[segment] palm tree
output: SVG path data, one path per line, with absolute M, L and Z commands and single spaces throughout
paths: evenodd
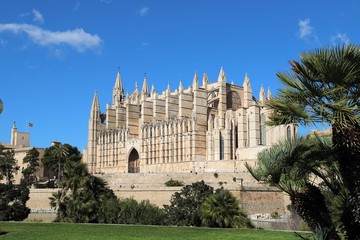
M 202 221 L 203 225 L 211 227 L 220 227 L 224 228 L 235 227 L 250 227 L 252 226 L 244 211 L 240 208 L 240 204 L 238 200 L 231 194 L 229 190 L 222 189 L 216 189 L 215 193 L 207 197 L 202 204 L 200 210 L 200 214 Z
M 55 157 L 56 158 L 58 162 L 58 166 L 57 170 L 58 174 L 58 184 L 61 180 L 61 163 L 66 161 L 65 160 L 65 159 L 68 154 L 68 150 L 67 149 L 64 145 L 60 143 L 56 143 L 53 147 L 53 152 L 52 150 L 53 157 Z
M 291 123 L 299 123 L 305 125 L 317 123 L 326 123 L 331 126 L 333 143 L 332 147 L 337 158 L 340 173 L 348 192 L 348 197 L 343 217 L 344 229 L 350 239 L 360 239 L 360 200 L 360 107 L 360 46 L 348 44 L 343 46 L 337 46 L 330 48 L 319 49 L 305 53 L 300 56 L 300 62 L 296 61 L 290 61 L 291 71 L 276 74 L 285 87 L 279 93 L 279 95 L 268 102 L 268 107 L 274 111 L 270 121 L 272 125 Z
M 314 232 L 322 231 L 327 233 L 327 239 L 340 239 L 336 232 L 336 229 L 327 206 L 325 198 L 320 189 L 320 185 L 315 183 L 324 183 L 329 190 L 339 193 L 340 183 L 337 176 L 333 176 L 334 167 L 322 163 L 331 154 L 327 152 L 329 143 L 319 138 L 300 138 L 289 141 L 284 141 L 268 149 L 264 150 L 258 154 L 258 161 L 256 166 L 251 166 L 246 162 L 246 166 L 250 173 L 256 180 L 269 183 L 289 194 L 292 204 L 297 212 Z
M 63 177 L 59 184 L 61 189 L 50 198 L 51 202 L 51 206 L 57 208 L 57 221 L 71 222 L 76 223 L 94 223 L 99 221 L 99 209 L 103 208 L 102 204 L 106 204 L 108 200 L 116 200 L 116 196 L 111 189 L 107 188 L 105 180 L 99 178 L 94 176 L 90 175 L 85 164 L 80 162 L 75 162 L 69 161 L 64 164 Z
M 63 175 L 63 179 L 62 179 L 59 184 L 66 192 L 69 188 L 74 196 L 78 194 L 79 187 L 80 189 L 83 185 L 83 183 L 89 175 L 86 165 L 84 163 L 70 162 L 66 162 L 64 165 Z

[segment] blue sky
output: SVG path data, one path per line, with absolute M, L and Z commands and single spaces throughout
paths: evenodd
M 0 11 L 0 97 L 4 104 L 4 109 L 0 117 L 0 142 L 10 142 L 10 130 L 15 120 L 19 131 L 31 131 L 31 145 L 38 147 L 49 147 L 54 140 L 73 145 L 82 150 L 87 144 L 87 128 L 91 105 L 95 90 L 97 90 L 102 112 L 111 100 L 112 90 L 119 66 L 126 93 L 132 93 L 137 81 L 140 88 L 146 72 L 149 85 L 153 84 L 158 92 L 164 91 L 169 82 L 172 90 L 176 89 L 181 79 L 185 87 L 190 86 L 195 70 L 201 77 L 206 71 L 210 82 L 216 81 L 221 65 L 224 69 L 228 80 L 242 85 L 245 74 L 248 73 L 255 96 L 258 96 L 261 83 L 266 90 L 269 86 L 273 96 L 280 87 L 275 73 L 289 69 L 288 61 L 294 59 L 302 52 L 339 43 L 360 43 L 360 2 L 356 0 L 327 0 L 279 1 L 255 0 L 250 1 L 232 0 L 161 0 L 87 0 L 48 1 L 24 0 L 2 0 Z M 31 128 L 26 127 L 29 122 L 35 125 Z

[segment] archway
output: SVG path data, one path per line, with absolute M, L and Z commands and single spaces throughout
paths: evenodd
M 128 165 L 128 173 L 139 173 L 140 171 L 140 164 L 139 155 L 136 149 L 134 147 L 129 154 Z

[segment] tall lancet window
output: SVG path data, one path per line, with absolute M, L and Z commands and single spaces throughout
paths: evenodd
M 287 139 L 290 140 L 291 140 L 291 129 L 289 125 L 287 128 Z
M 221 131 L 219 131 L 220 137 L 220 160 L 223 160 L 224 158 L 224 139 L 222 135 Z
M 260 121 L 260 144 L 262 145 L 266 145 L 266 126 L 265 124 L 266 118 L 265 114 L 261 114 Z
M 235 147 L 237 150 L 238 146 L 238 128 L 239 127 L 235 126 Z
M 246 147 L 249 147 L 250 145 L 250 120 L 248 115 L 247 118 L 247 134 Z

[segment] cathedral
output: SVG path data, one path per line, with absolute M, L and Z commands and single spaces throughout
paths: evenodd
M 223 172 L 237 172 L 242 169 L 245 161 L 256 161 L 256 153 L 276 143 L 282 139 L 290 139 L 297 136 L 297 125 L 286 125 L 273 127 L 265 125 L 271 112 L 265 107 L 265 102 L 271 98 L 270 88 L 265 95 L 264 87 L 260 89 L 258 97 L 254 97 L 248 75 L 246 74 L 242 86 L 227 82 L 225 71 L 221 68 L 216 82 L 210 82 L 206 73 L 202 76 L 201 83 L 196 72 L 191 86 L 185 88 L 180 80 L 178 88 L 172 90 L 170 84 L 160 95 L 155 89 L 153 85 L 149 91 L 147 79 L 145 75 L 141 89 L 136 88 L 130 95 L 125 95 L 120 72 L 117 73 L 112 95 L 112 103 L 106 105 L 106 112 L 101 112 L 98 97 L 96 91 L 92 103 L 88 128 L 88 146 L 84 151 L 84 160 L 92 174 L 131 173 L 200 173 Z

